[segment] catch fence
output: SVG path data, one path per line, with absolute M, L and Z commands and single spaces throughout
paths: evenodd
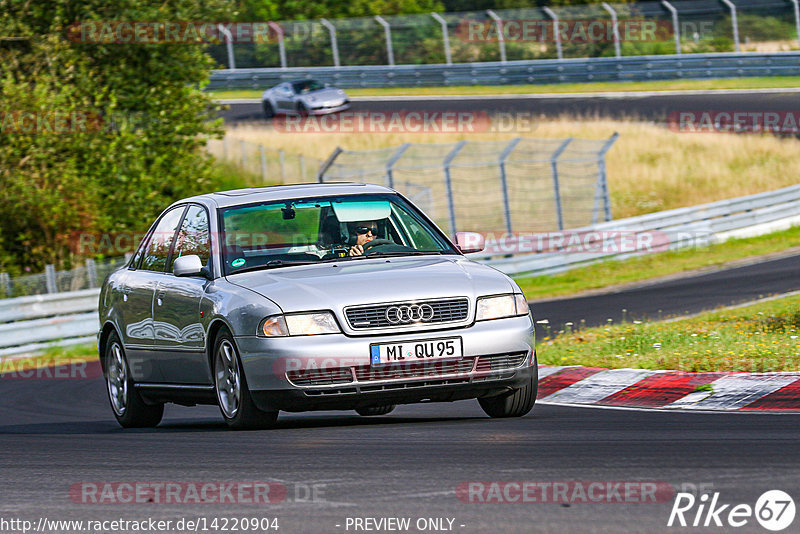
M 226 68 L 300 68 L 330 66 L 337 67 L 376 65 L 425 65 L 561 59 L 729 52 L 772 52 L 796 50 L 800 36 L 800 10 L 797 0 L 657 0 L 632 3 L 607 3 L 587 5 L 443 13 L 269 22 L 270 32 L 262 42 L 235 42 L 211 46 L 210 53 Z
M 445 144 L 406 144 L 396 147 L 365 151 L 335 150 L 321 168 L 317 179 L 321 182 L 342 181 L 379 184 L 393 188 L 408 197 L 441 227 L 451 234 L 463 230 L 494 232 L 545 231 L 586 226 L 612 219 L 605 159 L 606 154 L 618 137 L 616 133 L 608 140 L 518 138 L 508 141 L 475 142 L 467 141 Z
M 260 144 L 226 136 L 222 139 L 209 140 L 207 148 L 211 154 L 218 158 L 236 165 L 241 169 L 254 176 L 260 176 L 261 183 L 256 185 L 310 182 L 315 180 L 322 161 L 311 157 L 265 146 Z

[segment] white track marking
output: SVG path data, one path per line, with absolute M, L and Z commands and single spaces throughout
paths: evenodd
M 778 390 L 800 379 L 800 375 L 775 374 L 761 375 L 751 375 L 743 374 L 723 377 L 711 383 L 714 392 L 693 404 L 684 404 L 680 408 L 687 409 L 736 410 Z
M 564 369 L 579 367 L 577 366 L 561 366 L 543 367 L 541 365 L 538 369 L 538 379 L 541 380 L 546 377 L 554 374 Z
M 665 371 L 657 371 L 637 369 L 614 369 L 603 371 L 583 379 L 546 397 L 541 401 L 550 402 L 588 404 L 597 402 L 650 376 Z

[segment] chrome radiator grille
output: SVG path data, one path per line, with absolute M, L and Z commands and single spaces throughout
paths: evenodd
M 429 324 L 459 322 L 467 319 L 469 310 L 469 302 L 467 298 L 456 298 L 405 302 L 351 307 L 345 309 L 345 315 L 350 326 L 354 329 L 366 329 L 399 327 L 417 324 Z

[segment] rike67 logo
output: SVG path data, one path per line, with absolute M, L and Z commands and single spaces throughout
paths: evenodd
M 762 494 L 757 500 L 755 505 L 722 503 L 720 499 L 720 493 L 716 492 L 711 495 L 703 494 L 698 497 L 690 493 L 677 493 L 668 521 L 667 526 L 719 527 L 742 527 L 749 524 L 754 519 L 764 528 L 771 531 L 782 531 L 793 523 L 796 511 L 793 499 L 786 492 L 779 490 L 771 490 Z

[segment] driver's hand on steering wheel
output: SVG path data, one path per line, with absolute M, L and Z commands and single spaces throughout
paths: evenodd
M 363 246 L 358 244 L 356 244 L 349 249 L 349 256 L 352 256 L 363 255 Z

